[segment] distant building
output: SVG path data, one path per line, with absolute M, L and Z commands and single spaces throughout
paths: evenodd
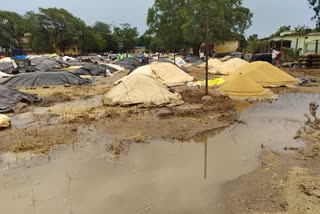
M 266 41 L 265 45 L 260 47 L 259 48 L 260 52 L 271 52 L 271 48 L 277 49 L 279 50 L 283 50 L 283 48 L 290 48 L 296 51 L 300 50 L 300 54 L 307 53 L 320 53 L 320 32 L 307 33 L 302 35 L 297 33 L 296 31 L 286 31 L 279 34 L 281 35 L 276 36 L 272 36 L 272 37 L 261 40 L 259 41 Z
M 290 48 L 296 50 L 302 49 L 301 50 L 300 54 L 312 52 L 319 53 L 320 53 L 320 32 L 310 33 L 304 35 L 300 35 L 298 34 L 294 31 L 286 31 L 277 36 L 270 38 L 270 41 L 271 47 L 278 48 L 280 51 L 283 47 L 288 48 Z
M 135 54 L 139 54 L 145 52 L 146 52 L 146 47 L 144 46 L 136 46 L 133 51 Z
M 240 45 L 240 42 L 237 40 L 228 40 L 221 44 L 215 44 L 213 45 L 213 49 L 214 49 L 216 53 L 234 52 L 235 52 L 239 49 Z

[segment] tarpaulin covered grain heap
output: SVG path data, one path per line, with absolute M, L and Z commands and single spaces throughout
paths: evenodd
M 180 98 L 180 95 L 170 92 L 168 88 L 159 81 L 150 76 L 146 74 L 140 73 L 133 73 L 120 81 L 117 85 L 106 94 L 103 99 L 103 103 L 106 105 L 119 105 L 123 106 L 134 105 L 140 104 L 144 106 L 155 106 L 174 105 L 178 105 L 183 103 Z
M 216 70 L 218 71 L 215 73 L 219 74 L 228 75 L 232 73 L 238 69 L 242 66 L 246 64 L 248 64 L 248 62 L 239 58 L 234 58 L 226 61 L 217 66 Z M 212 73 L 211 71 L 208 72 Z
M 74 85 L 80 85 L 85 84 L 89 82 L 88 80 L 77 76 L 71 73 L 67 72 L 35 72 L 33 73 L 18 74 L 18 75 L 12 77 L 4 82 L 3 84 L 8 87 L 21 87 L 40 86 L 61 85 L 69 84 Z
M 130 75 L 125 77 L 117 82 L 116 83 L 116 84 L 126 78 L 133 74 L 138 73 L 140 73 L 148 75 L 156 79 L 157 79 L 163 83 L 168 86 L 173 86 L 182 85 L 186 83 L 187 82 L 192 81 L 195 79 L 193 77 L 187 74 L 182 70 L 180 68 L 173 64 L 167 63 L 155 62 L 145 66 L 140 67 L 132 72 Z
M 11 89 L 6 87 L 7 86 L 0 85 L 0 113 L 4 113 L 9 112 L 13 110 L 15 105 L 20 102 L 32 103 L 37 101 L 37 99 L 35 96 L 23 93 L 16 90 Z

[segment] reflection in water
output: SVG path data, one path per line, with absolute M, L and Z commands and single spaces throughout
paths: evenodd
M 207 154 L 208 146 L 208 142 L 206 142 L 204 143 L 205 147 L 204 162 L 204 179 L 207 179 Z

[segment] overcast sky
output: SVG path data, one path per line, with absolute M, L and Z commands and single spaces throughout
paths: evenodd
M 96 21 L 100 21 L 115 25 L 122 23 L 128 23 L 138 28 L 140 33 L 144 32 L 146 28 L 146 19 L 148 8 L 152 6 L 154 0 L 10 0 L 6 1 L 2 0 L 0 9 L 5 10 L 14 11 L 23 14 L 27 11 L 36 11 L 38 7 L 53 7 L 64 8 L 83 20 L 88 24 L 91 25 Z M 306 0 L 243 0 L 245 6 L 249 8 L 254 13 L 253 24 L 247 31 L 245 35 L 258 34 L 260 38 L 271 35 L 273 33 L 281 26 L 286 25 L 290 25 L 294 27 L 300 25 L 305 25 L 315 28 L 315 21 L 310 21 L 310 18 L 314 15 L 311 8 L 310 10 Z

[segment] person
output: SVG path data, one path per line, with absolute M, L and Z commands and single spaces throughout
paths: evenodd
M 142 52 L 141 57 L 141 61 L 142 65 L 145 65 L 145 57 L 144 52 Z
M 276 59 L 280 52 L 275 49 L 272 49 L 272 64 L 275 65 L 276 65 Z
M 280 67 L 281 55 L 282 57 L 281 52 L 282 51 L 278 51 L 278 53 L 275 59 L 276 61 L 276 66 L 279 67 Z

